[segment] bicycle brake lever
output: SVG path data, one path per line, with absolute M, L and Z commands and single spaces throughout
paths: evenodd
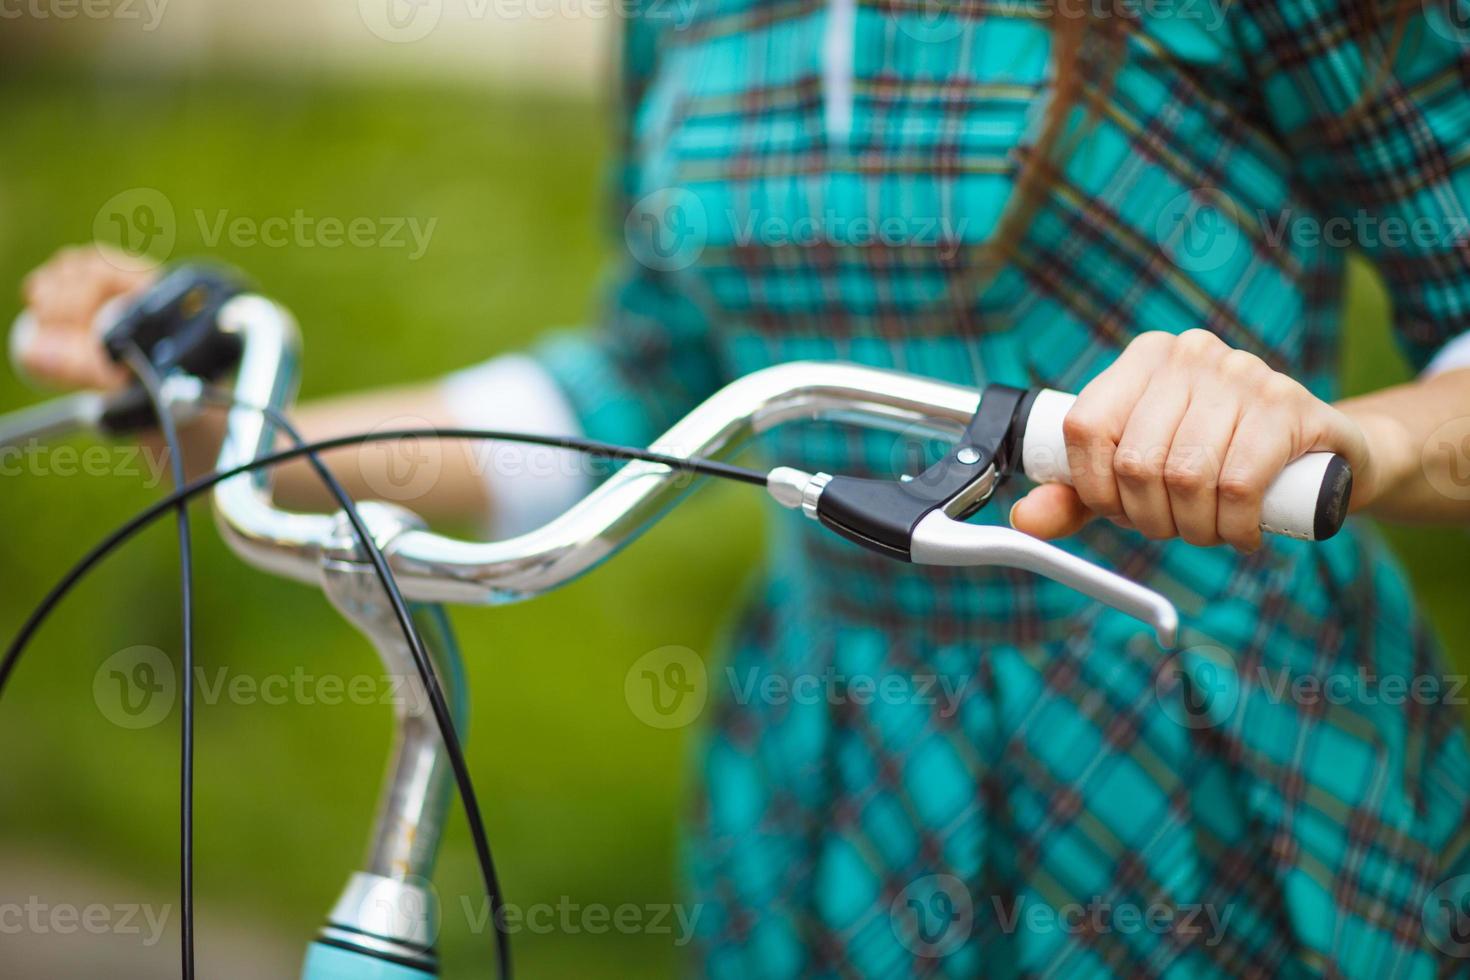
M 780 466 L 768 474 L 767 486 L 771 496 L 785 507 L 797 509 L 845 537 L 882 554 L 920 565 L 958 567 L 997 566 L 1020 568 L 1056 581 L 1151 626 L 1161 646 L 1171 648 L 1177 640 L 1179 617 L 1174 605 L 1161 594 L 1049 543 L 1008 527 L 970 524 L 952 518 L 941 505 L 925 511 L 907 533 L 906 547 L 899 549 L 894 541 L 881 541 L 841 525 L 821 507 L 823 494 L 834 478 L 824 473 L 812 474 Z M 862 481 L 871 485 L 870 496 L 881 500 L 878 484 L 887 481 Z M 908 484 L 898 483 L 891 485 L 901 493 Z
M 1057 581 L 1153 626 L 1160 643 L 1168 648 L 1175 642 L 1179 614 L 1167 599 L 1147 588 L 1052 545 L 1009 528 L 965 524 L 964 520 L 986 504 L 1016 461 L 1019 435 L 1036 394 L 993 384 L 986 389 L 975 414 L 959 441 L 939 460 L 916 477 L 897 481 L 806 473 L 782 467 L 771 472 L 766 483 L 772 496 L 786 507 L 800 507 L 806 515 L 861 546 L 899 560 L 928 565 L 953 566 L 1000 565 L 1027 569 Z
M 953 520 L 939 510 L 926 516 L 914 530 L 911 546 L 911 560 L 914 564 L 959 567 L 994 565 L 1025 569 L 1069 587 L 1153 627 L 1160 646 L 1171 648 L 1177 639 L 1179 616 L 1173 604 L 1159 593 L 1056 546 L 1008 527 L 970 524 Z

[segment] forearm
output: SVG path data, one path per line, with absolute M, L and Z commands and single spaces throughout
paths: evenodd
M 322 458 L 353 499 L 385 500 L 402 505 L 430 521 L 470 521 L 485 525 L 490 515 L 489 492 L 471 445 L 462 441 L 418 439 L 410 443 L 395 441 L 372 443 L 335 450 Z M 292 422 L 309 442 L 378 429 L 447 428 L 460 425 L 446 404 L 437 384 L 370 391 L 304 404 L 291 413 Z M 298 510 L 335 511 L 335 502 L 310 464 L 300 459 L 275 468 L 274 496 L 281 506 Z M 184 453 L 192 477 L 213 470 L 224 428 L 224 411 L 209 410 L 183 429 Z M 151 449 L 162 449 L 157 434 L 146 437 Z M 290 442 L 282 435 L 277 442 L 284 449 Z
M 1470 368 L 1459 368 L 1340 402 L 1336 405 L 1363 429 L 1371 449 L 1372 463 L 1366 484 L 1355 496 L 1355 507 L 1385 520 L 1413 523 L 1470 524 L 1470 473 L 1465 472 L 1470 456 Z

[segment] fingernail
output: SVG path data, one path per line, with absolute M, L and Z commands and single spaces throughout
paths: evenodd
M 1015 515 L 1022 502 L 1022 498 L 1014 502 L 1008 513 L 1008 523 L 1012 528 L 1016 528 L 1015 519 Z

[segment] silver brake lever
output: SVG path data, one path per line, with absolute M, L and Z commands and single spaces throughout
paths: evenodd
M 970 524 L 953 520 L 940 511 L 934 511 L 923 518 L 913 531 L 910 560 L 921 565 L 962 567 L 994 565 L 1024 569 L 1054 580 L 1152 626 L 1161 647 L 1172 648 L 1177 638 L 1179 616 L 1173 604 L 1159 593 L 1044 541 L 1008 527 Z
M 876 551 L 923 565 L 956 567 L 999 566 L 1020 568 L 1045 576 L 1152 626 L 1159 643 L 1167 649 L 1176 643 L 1179 618 L 1174 605 L 1159 593 L 1048 543 L 1007 527 L 968 524 L 951 518 L 942 507 L 926 511 L 906 532 L 907 541 L 901 548 L 893 541 L 876 540 L 837 523 L 822 508 L 822 494 L 834 478 L 826 474 L 812 474 L 780 466 L 769 473 L 767 484 L 770 495 L 785 507 L 802 510 L 807 516 Z

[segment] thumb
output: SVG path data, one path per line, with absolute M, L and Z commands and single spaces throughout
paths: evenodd
M 1013 506 L 1009 516 L 1011 526 L 1027 534 L 1044 539 L 1053 539 L 1073 535 L 1096 516 L 1085 506 L 1072 488 L 1061 484 L 1043 484 L 1034 488 Z

